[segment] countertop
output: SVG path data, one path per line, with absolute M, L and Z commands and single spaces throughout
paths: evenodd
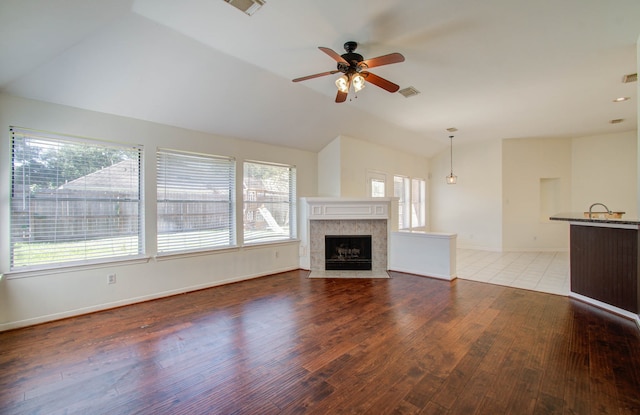
M 624 218 L 617 219 L 613 218 L 607 219 L 585 218 L 583 212 L 570 212 L 568 213 L 560 213 L 549 217 L 550 220 L 563 221 L 577 222 L 594 223 L 602 224 L 625 225 L 640 225 L 640 220 L 636 218 Z

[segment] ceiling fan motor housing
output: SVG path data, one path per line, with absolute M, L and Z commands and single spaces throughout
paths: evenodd
M 363 69 L 360 64 L 364 60 L 363 56 L 355 52 L 358 46 L 357 42 L 353 41 L 349 41 L 344 44 L 344 48 L 347 53 L 340 55 L 348 64 L 343 63 L 345 62 L 338 62 L 337 67 L 338 70 L 343 73 L 352 73 L 359 72 Z

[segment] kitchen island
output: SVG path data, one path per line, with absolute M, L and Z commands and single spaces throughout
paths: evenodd
M 584 213 L 567 213 L 551 216 L 550 220 L 570 222 L 570 272 L 571 296 L 626 316 L 638 321 L 640 291 L 639 230 L 640 221 L 635 219 L 609 218 L 602 219 L 585 217 Z

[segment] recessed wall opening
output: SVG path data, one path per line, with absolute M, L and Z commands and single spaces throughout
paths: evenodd
M 372 239 L 371 235 L 325 235 L 325 270 L 372 270 Z
M 549 217 L 560 212 L 561 188 L 561 182 L 560 178 L 540 178 L 540 220 L 543 222 L 549 222 Z

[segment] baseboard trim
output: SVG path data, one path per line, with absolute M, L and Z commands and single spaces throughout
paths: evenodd
M 620 316 L 626 318 L 635 322 L 638 329 L 640 330 L 640 316 L 631 312 L 627 311 L 603 302 L 572 292 L 570 292 L 569 297 L 577 300 L 581 302 L 589 304 L 606 311 Z
M 27 327 L 54 321 L 112 309 L 158 299 L 219 286 L 242 281 L 295 270 L 300 268 L 294 267 L 274 270 L 264 273 L 258 273 L 219 280 L 203 284 L 194 285 L 147 295 L 135 297 L 98 305 L 60 312 L 17 321 L 0 324 L 0 332 L 10 330 Z

